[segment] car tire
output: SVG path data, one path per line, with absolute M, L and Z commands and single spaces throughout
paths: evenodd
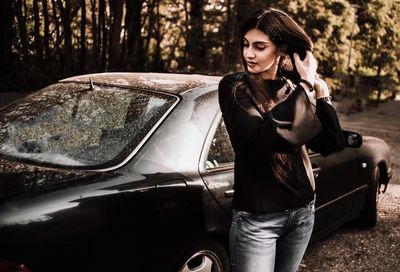
M 378 194 L 378 190 L 380 175 L 380 171 L 378 166 L 376 166 L 372 173 L 372 176 L 370 184 L 368 184 L 368 190 L 365 201 L 364 205 L 356 222 L 359 227 L 367 229 L 371 228 L 375 226 L 377 222 L 377 216 Z
M 226 249 L 220 243 L 210 240 L 198 242 L 191 250 L 188 250 L 179 263 L 173 271 L 180 272 L 230 272 L 230 268 L 229 257 Z

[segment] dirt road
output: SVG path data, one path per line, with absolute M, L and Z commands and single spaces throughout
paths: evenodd
M 369 230 L 362 230 L 349 227 L 343 227 L 319 241 L 309 246 L 300 268 L 300 272 L 312 271 L 327 272 L 341 272 L 345 271 L 362 272 L 400 271 L 400 101 L 390 101 L 371 111 L 354 114 L 349 116 L 345 115 L 339 115 L 343 127 L 347 129 L 360 132 L 365 135 L 375 136 L 383 139 L 392 147 L 392 159 L 393 177 L 386 193 L 379 195 L 379 216 L 377 225 Z

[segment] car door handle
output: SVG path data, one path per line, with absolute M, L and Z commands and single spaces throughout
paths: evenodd
M 234 190 L 227 190 L 229 191 L 225 191 L 225 197 L 228 198 L 233 198 L 234 192 Z

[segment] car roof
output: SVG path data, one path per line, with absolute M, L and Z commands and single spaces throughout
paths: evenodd
M 113 72 L 111 73 L 101 73 L 81 75 L 68 78 L 62 80 L 59 82 L 84 82 L 89 83 L 91 80 L 93 83 L 123 86 L 127 86 L 137 88 L 141 88 L 177 94 L 181 94 L 192 89 L 199 87 L 216 86 L 222 77 L 196 74 L 159 73 L 141 73 L 119 72 Z

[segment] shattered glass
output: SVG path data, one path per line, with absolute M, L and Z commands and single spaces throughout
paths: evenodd
M 0 113 L 0 156 L 8 158 L 26 160 L 34 163 L 66 166 L 73 167 L 109 165 L 123 160 L 130 154 L 174 103 L 177 98 L 171 95 L 148 91 L 110 86 L 72 83 L 60 83 L 52 85 L 12 106 L 5 109 Z

